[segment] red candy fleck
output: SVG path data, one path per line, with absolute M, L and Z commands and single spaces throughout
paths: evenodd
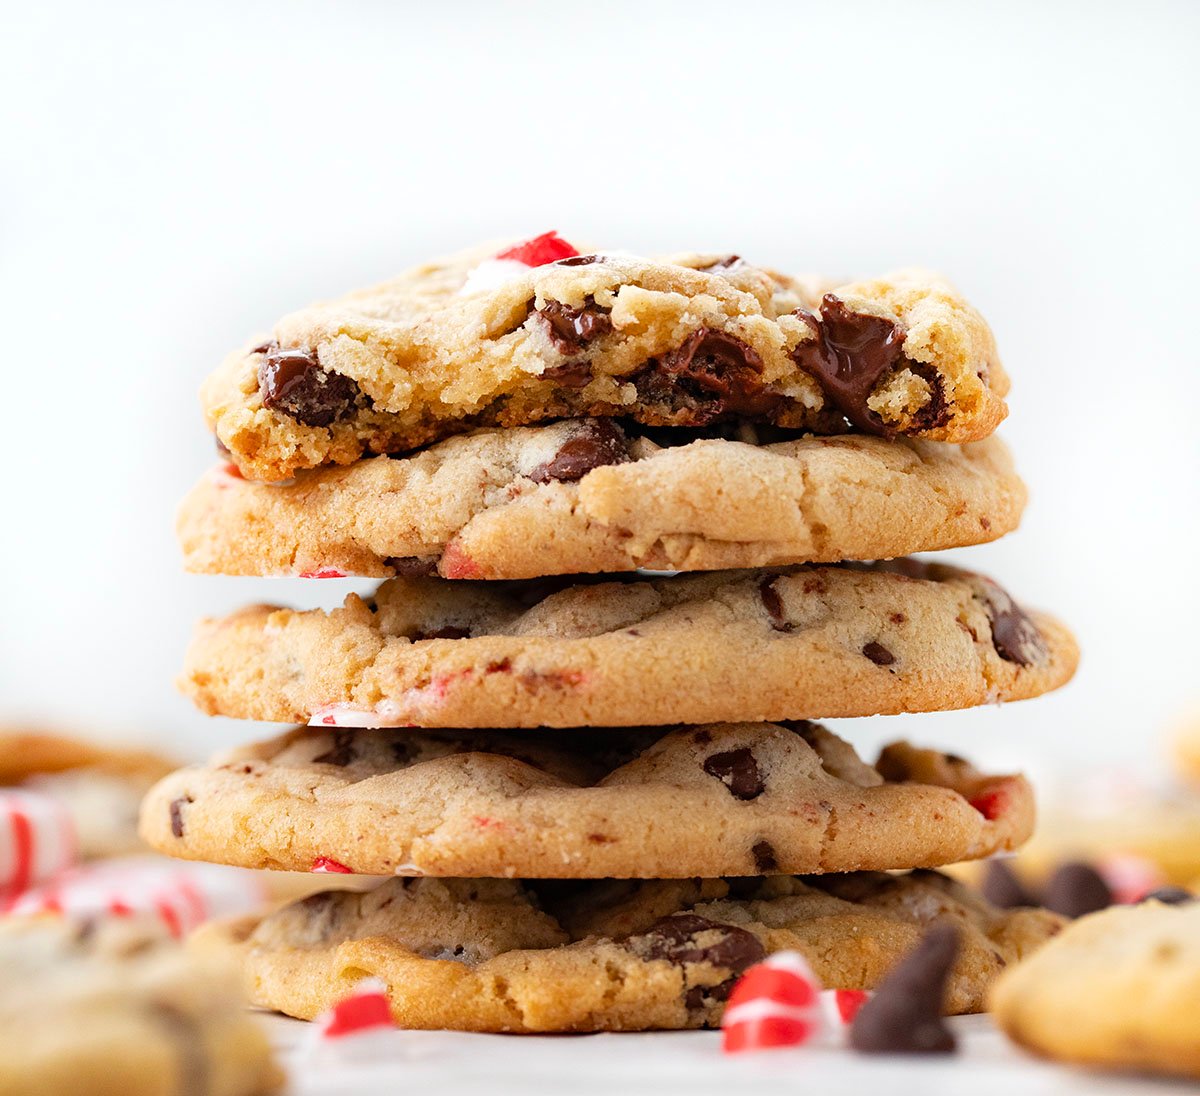
M 552 231 L 551 231 L 520 243 L 497 254 L 496 259 L 517 261 L 531 267 L 536 267 L 578 255 L 579 251 Z
M 1096 868 L 1112 893 L 1115 903 L 1135 903 L 1168 882 L 1166 876 L 1156 864 L 1140 856 L 1123 853 L 1111 853 L 1096 864 Z
M 850 1024 L 871 995 L 865 990 L 833 990 L 835 1008 L 838 1016 L 843 1024 Z
M 311 873 L 332 873 L 353 874 L 352 869 L 331 858 L 320 856 L 315 859 L 310 870 Z
M 455 543 L 451 542 L 444 551 L 441 562 L 441 571 L 446 578 L 453 579 L 479 579 L 485 577 L 482 569 Z
M 1007 806 L 1008 796 L 1004 790 L 994 790 L 985 793 L 969 801 L 970 805 L 989 821 L 995 820 L 1005 812 Z
M 336 1003 L 321 1019 L 320 1025 L 322 1036 L 328 1039 L 336 1039 L 371 1029 L 395 1027 L 386 995 L 386 987 L 378 979 L 364 979 L 350 996 Z
M 303 571 L 298 577 L 306 579 L 323 579 L 344 578 L 348 576 L 339 570 L 331 568 L 324 568 L 326 569 Z
M 472 820 L 475 825 L 481 828 L 502 830 L 506 827 L 506 823 L 501 820 L 494 819 L 484 816 L 474 816 Z

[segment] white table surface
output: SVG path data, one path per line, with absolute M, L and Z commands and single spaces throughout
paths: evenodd
M 985 1016 L 960 1017 L 949 1021 L 960 1039 L 957 1055 L 918 1058 L 861 1056 L 836 1046 L 804 1047 L 733 1056 L 721 1055 L 719 1032 L 690 1032 L 564 1036 L 508 1036 L 406 1031 L 374 1033 L 313 1051 L 314 1028 L 301 1022 L 273 1015 L 264 1018 L 291 1080 L 287 1092 L 296 1096 L 407 1094 L 446 1096 L 470 1093 L 524 1093 L 548 1096 L 582 1093 L 658 1094 L 730 1093 L 802 1093 L 813 1096 L 864 1094 L 868 1096 L 1072 1096 L 1078 1095 L 1160 1096 L 1197 1090 L 1191 1083 L 1149 1078 L 1102 1074 L 1039 1061 L 1015 1049 Z

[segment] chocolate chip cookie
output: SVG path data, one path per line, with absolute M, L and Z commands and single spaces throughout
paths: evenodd
M 1138 905 L 1114 907 L 1076 921 L 1043 951 L 1001 976 L 989 998 L 998 1025 L 1015 1041 L 1038 1054 L 1095 1067 L 1153 1071 L 1200 1078 L 1200 903 L 1168 904 L 1152 900 Z
M 199 625 L 180 685 L 204 712 L 228 716 L 329 726 L 532 727 L 608 726 L 837 717 L 947 709 L 1032 697 L 1062 685 L 1074 672 L 1078 650 L 1069 632 L 1050 616 L 1024 611 L 990 579 L 953 568 L 904 560 L 893 563 L 714 573 L 587 583 L 562 579 L 509 584 L 454 582 L 433 578 L 396 578 L 384 583 L 370 602 L 351 594 L 340 610 L 299 612 L 261 605 Z
M 566 244 L 513 258 L 489 248 L 421 265 L 382 285 L 294 313 L 278 322 L 271 336 L 234 353 L 204 385 L 201 399 L 210 424 L 244 476 L 273 482 L 327 463 L 349 464 L 365 454 L 401 452 L 477 426 L 518 426 L 578 415 L 621 415 L 647 425 L 702 426 L 735 419 L 834 434 L 848 430 L 888 437 L 900 435 L 959 442 L 987 437 L 1005 416 L 1007 384 L 988 325 L 951 287 L 934 275 L 914 270 L 832 288 L 788 277 L 731 256 L 687 255 L 650 259 L 604 251 L 582 255 Z M 479 279 L 479 268 L 497 259 L 510 265 L 507 277 Z
M 653 430 L 611 419 L 577 419 L 532 428 L 484 429 L 439 443 L 419 453 L 303 472 L 287 485 L 264 485 L 243 479 L 234 464 L 220 464 L 202 479 L 181 507 L 177 526 L 187 570 L 206 573 L 332 577 L 347 575 L 386 576 L 436 571 L 446 578 L 517 579 L 544 575 L 653 569 L 700 570 L 891 557 L 990 541 L 1015 529 L 1027 495 L 999 438 L 964 445 L 852 435 L 768 440 L 781 432 L 743 426 L 718 432 L 674 428 Z
M 208 954 L 234 952 L 243 961 L 247 989 L 256 1004 L 310 1019 L 366 974 L 385 982 L 400 1027 L 488 1031 L 543 1032 L 698 1028 L 718 1025 L 726 997 L 740 972 L 769 953 L 790 948 L 803 953 L 820 981 L 829 988 L 871 989 L 934 922 L 950 922 L 961 928 L 962 948 L 949 983 L 946 1006 L 951 1013 L 979 1011 L 987 985 L 1006 966 L 1031 953 L 1058 929 L 1061 919 L 1042 910 L 997 911 L 962 886 L 936 873 L 919 871 L 904 876 L 869 873 L 759 879 L 560 883 L 483 880 L 390 880 L 372 892 L 318 895 L 260 919 L 254 918 L 202 928 L 194 944 Z
M 185 769 L 163 780 L 143 803 L 142 834 L 153 847 L 170 855 L 242 865 L 304 871 L 320 865 L 363 874 L 577 878 L 626 877 L 644 878 L 885 869 L 935 866 L 1015 848 L 1030 835 L 1034 814 L 1031 790 L 1020 776 L 984 776 L 961 758 L 899 744 L 888 747 L 873 767 L 861 761 L 850 746 L 817 724 L 741 724 L 685 728 L 508 733 L 496 731 L 298 730 L 268 742 L 234 750 L 204 767 Z
M 0 925 L 0 1093 L 36 1093 L 40 1096 L 94 1096 L 167 1096 L 178 1093 L 204 1093 L 210 1096 L 257 1096 L 278 1090 L 284 1078 L 272 1060 L 266 1036 L 244 1009 L 233 963 L 197 959 L 147 923 L 128 919 L 83 920 L 12 918 Z

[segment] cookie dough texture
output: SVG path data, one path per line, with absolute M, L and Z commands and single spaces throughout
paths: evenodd
M 150 752 L 105 746 L 39 731 L 0 728 L 0 786 L 19 786 L 47 794 L 62 802 L 74 821 L 80 856 L 86 859 L 114 856 L 145 850 L 137 834 L 137 818 L 140 801 L 151 786 L 175 767 L 173 762 Z
M 650 425 L 698 425 L 738 417 L 826 433 L 843 431 L 848 416 L 869 432 L 964 442 L 988 436 L 1005 416 L 1008 385 L 989 329 L 978 313 L 938 276 L 914 270 L 821 291 L 813 282 L 788 277 L 730 257 L 687 255 L 650 259 L 609 254 L 539 266 L 490 291 L 462 294 L 469 271 L 494 252 L 491 247 L 425 264 L 379 286 L 293 313 L 277 323 L 270 339 L 234 353 L 203 386 L 202 401 L 209 424 L 247 477 L 273 481 L 325 463 L 348 464 L 369 453 L 401 452 L 476 426 L 518 426 L 579 414 L 624 415 Z M 262 380 L 285 359 L 288 394 L 275 396 Z M 836 324 L 843 344 L 857 346 L 839 361 L 829 341 Z
M 1200 904 L 1168 905 L 1150 901 L 1137 906 L 1116 906 L 1076 921 L 1040 953 L 1003 975 L 994 987 L 990 1002 L 997 1024 L 1015 1041 L 1039 1054 L 1070 1062 L 1115 1069 L 1148 1070 L 1200 1078 Z
M 849 435 L 833 438 L 807 437 L 761 445 L 716 437 L 667 448 L 648 437 L 614 427 L 616 446 L 591 445 L 595 468 L 571 459 L 589 439 L 587 419 L 531 428 L 483 429 L 405 457 L 365 459 L 352 465 L 299 473 L 291 484 L 267 485 L 246 481 L 232 465 L 216 467 L 199 482 L 181 506 L 177 529 L 188 571 L 250 575 L 342 573 L 377 577 L 426 568 L 448 578 L 515 579 L 546 575 L 650 569 L 691 571 L 891 557 L 990 541 L 1016 529 L 1027 496 L 1006 448 L 997 437 L 966 445 Z
M 257 1096 L 278 1090 L 283 1078 L 272 1060 L 266 1037 L 243 1007 L 235 966 L 209 956 L 202 962 L 146 923 L 125 919 L 83 921 L 58 918 L 7 920 L 0 929 L 0 1096 L 177 1096 L 184 1093 L 203 1093 L 207 1096 Z
M 1032 791 L 1020 776 L 985 776 L 960 758 L 899 744 L 887 747 L 874 767 L 863 763 L 846 743 L 818 725 L 739 724 L 696 728 L 527 733 L 301 729 L 266 743 L 237 749 L 203 768 L 185 769 L 161 782 L 144 803 L 142 833 L 155 848 L 170 855 L 257 867 L 306 870 L 325 859 L 362 874 L 571 878 L 660 878 L 927 867 L 1012 849 L 1028 837 L 1034 821 Z
M 949 984 L 947 1011 L 961 1013 L 981 1010 L 986 986 L 1002 969 L 1034 951 L 1061 926 L 1061 919 L 1042 910 L 1000 911 L 938 873 L 918 871 L 907 875 L 861 874 L 733 880 L 603 881 L 571 885 L 494 880 L 391 880 L 369 893 L 318 895 L 266 917 L 211 925 L 201 930 L 194 945 L 206 952 L 235 953 L 243 964 L 247 992 L 257 1004 L 309 1019 L 365 974 L 384 980 L 400 1027 L 482 1031 L 549 1032 L 696 1028 L 717 1025 L 732 982 L 746 967 L 778 949 L 800 950 L 826 987 L 870 990 L 917 941 L 929 923 L 948 919 L 962 929 L 963 947 Z
M 1078 647 L 1064 626 L 1042 613 L 1023 613 L 999 586 L 981 576 L 937 565 L 901 561 L 864 567 L 812 567 L 586 583 L 496 584 L 396 578 L 382 585 L 371 603 L 351 595 L 340 610 L 299 612 L 257 605 L 227 618 L 200 622 L 180 685 L 204 712 L 250 719 L 360 726 L 490 727 L 605 726 L 838 717 L 948 709 L 1035 696 L 1062 685 L 1074 673 Z

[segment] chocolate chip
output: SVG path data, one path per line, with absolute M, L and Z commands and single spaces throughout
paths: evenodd
M 1045 889 L 1043 904 L 1050 910 L 1071 918 L 1076 918 L 1109 907 L 1113 902 L 1113 895 L 1107 884 L 1097 871 L 1088 864 L 1080 862 L 1069 862 L 1060 866 L 1051 877 Z
M 298 348 L 283 349 L 276 347 L 266 352 L 266 359 L 259 368 L 259 386 L 264 407 L 284 413 L 304 425 L 324 427 L 350 415 L 361 394 L 358 384 L 349 377 L 322 369 L 314 353 Z
M 279 344 L 273 340 L 262 343 L 251 350 L 251 354 L 268 354 L 279 349 Z
M 820 318 L 805 309 L 797 309 L 794 314 L 810 327 L 815 337 L 799 344 L 792 352 L 793 359 L 819 382 L 826 396 L 849 422 L 868 433 L 889 436 L 894 433 L 868 405 L 867 400 L 879 379 L 894 366 L 907 363 L 902 348 L 906 332 L 900 325 L 888 318 L 853 312 L 834 294 L 825 294 L 820 305 Z
M 1030 617 L 1017 605 L 1006 591 L 990 579 L 984 579 L 986 590 L 984 601 L 991 628 L 993 647 L 1002 659 L 1024 666 L 1029 666 L 1045 659 L 1048 653 L 1045 641 Z
M 759 586 L 760 598 L 771 620 L 773 629 L 782 632 L 790 632 L 794 630 L 794 625 L 786 620 L 782 599 L 775 587 L 775 578 L 769 578 L 762 581 Z
M 751 850 L 757 871 L 763 874 L 771 874 L 778 872 L 778 863 L 774 847 L 767 841 L 763 840 L 756 843 Z
M 1181 887 L 1168 885 L 1157 889 L 1146 894 L 1139 900 L 1138 904 L 1153 900 L 1168 905 L 1181 905 L 1190 903 L 1196 900 L 1196 896 L 1191 892 Z
M 702 768 L 709 775 L 721 781 L 728 789 L 731 795 L 740 800 L 751 800 L 759 796 L 765 789 L 765 784 L 754 755 L 749 748 L 743 747 L 730 751 L 726 751 L 711 755 L 703 763 Z
M 643 959 L 668 961 L 679 966 L 704 963 L 731 972 L 731 977 L 717 986 L 705 987 L 688 1007 L 698 1007 L 705 997 L 718 1001 L 726 998 L 736 978 L 747 968 L 765 958 L 765 948 L 755 935 L 741 928 L 709 920 L 698 915 L 684 913 L 665 917 L 653 924 L 646 933 L 630 939 L 626 945 Z
M 1038 906 L 1037 900 L 1023 885 L 1011 868 L 1002 861 L 992 860 L 987 863 L 984 878 L 980 888 L 984 898 L 993 906 L 1003 909 Z
M 169 806 L 169 813 L 172 835 L 180 840 L 184 834 L 183 807 L 195 801 L 189 795 L 174 799 Z
M 599 336 L 606 334 L 613 329 L 609 310 L 597 305 L 589 296 L 580 309 L 555 301 L 547 302 L 536 314 L 543 323 L 550 341 L 558 352 L 567 355 L 577 353 Z
M 893 665 L 896 661 L 896 656 L 887 648 L 876 641 L 872 641 L 865 644 L 862 648 L 862 654 L 875 665 L 884 667 Z
M 327 764 L 339 767 L 345 767 L 357 759 L 358 753 L 354 746 L 355 732 L 351 730 L 336 730 L 332 735 L 333 740 L 331 749 L 313 758 L 313 763 Z
M 541 379 L 554 381 L 557 385 L 567 388 L 584 388 L 593 378 L 593 370 L 590 362 L 586 361 L 567 362 L 560 365 L 544 369 L 541 375 Z
M 602 256 L 594 254 L 587 254 L 570 257 L 556 261 L 554 265 L 565 267 L 575 267 L 589 265 L 601 261 Z
M 417 577 L 430 575 L 436 573 L 436 561 L 415 556 L 396 557 L 385 557 L 382 561 L 384 565 L 392 569 L 393 574 L 397 576 Z
M 680 388 L 708 409 L 702 419 L 710 420 L 722 414 L 768 417 L 782 406 L 783 398 L 765 387 L 762 380 L 763 360 L 752 347 L 735 336 L 701 327 L 677 348 L 650 365 L 648 395 L 661 397 L 674 387 Z M 643 386 L 641 380 L 634 378 L 640 393 Z
M 573 431 L 551 460 L 533 469 L 528 475 L 537 484 L 551 481 L 570 482 L 579 480 L 587 473 L 597 467 L 622 463 L 629 459 L 625 434 L 619 425 L 607 418 L 577 419 Z
M 956 1048 L 956 1039 L 945 1023 L 943 1017 L 946 984 L 959 950 L 959 930 L 951 924 L 934 924 L 914 950 L 893 968 L 856 1015 L 849 1032 L 850 1046 L 862 1053 L 952 1053 Z
M 945 383 L 942 376 L 935 367 L 926 363 L 919 363 L 906 359 L 905 364 L 911 373 L 921 377 L 926 381 L 929 388 L 929 397 L 926 403 L 911 416 L 911 429 L 922 431 L 934 430 L 947 424 L 951 416 L 951 410 L 945 394 Z

